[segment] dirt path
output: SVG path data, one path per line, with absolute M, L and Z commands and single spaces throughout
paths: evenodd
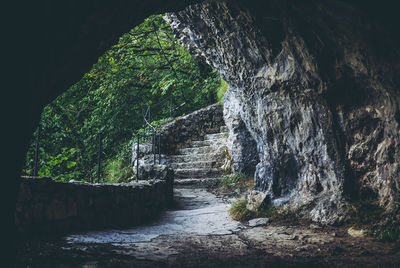
M 175 209 L 164 213 L 158 220 L 149 225 L 125 230 L 109 230 L 71 235 L 61 238 L 44 241 L 30 241 L 22 243 L 19 252 L 19 267 L 263 267 L 267 266 L 282 267 L 357 267 L 361 266 L 372 267 L 400 267 L 400 245 L 377 242 L 370 238 L 353 238 L 348 236 L 344 228 L 319 228 L 315 225 L 290 227 L 273 225 L 252 228 L 230 219 L 227 212 L 230 205 L 203 189 L 180 188 L 175 190 L 177 204 Z

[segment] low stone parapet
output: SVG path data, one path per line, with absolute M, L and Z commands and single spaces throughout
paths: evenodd
M 172 194 L 173 177 L 166 180 L 152 180 L 135 182 L 127 184 L 95 184 L 75 182 L 71 183 L 56 182 L 49 178 L 22 178 L 21 180 L 15 215 L 15 221 L 17 229 L 20 234 L 27 234 L 60 233 L 75 231 L 109 228 L 127 227 L 142 224 L 154 218 L 164 209 L 172 203 Z

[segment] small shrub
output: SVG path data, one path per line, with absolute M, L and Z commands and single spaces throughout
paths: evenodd
M 227 146 L 225 146 L 224 149 L 224 154 L 225 162 L 224 166 L 225 174 L 229 175 L 232 171 L 233 164 L 234 162 L 232 157 L 229 152 L 229 150 Z
M 349 217 L 349 221 L 354 228 L 369 228 L 374 223 L 379 221 L 383 212 L 383 209 L 379 207 L 376 203 L 376 195 L 370 193 L 367 195 L 363 195 L 349 203 L 348 212 Z
M 229 211 L 229 213 L 234 220 L 241 221 L 245 221 L 251 219 L 255 217 L 255 213 L 251 211 L 246 208 L 247 202 L 247 201 L 244 197 L 233 204 Z
M 221 78 L 221 83 L 217 90 L 217 96 L 218 102 L 222 104 L 222 101 L 223 97 L 226 92 L 228 88 L 228 85 L 226 81 Z
M 300 224 L 303 220 L 298 213 L 289 207 L 280 208 L 272 207 L 274 206 L 261 207 L 255 212 L 251 211 L 246 208 L 247 203 L 247 199 L 243 198 L 238 200 L 234 203 L 229 211 L 230 215 L 235 220 L 242 221 L 247 221 L 254 218 L 269 218 L 271 221 L 289 224 Z
M 129 178 L 130 178 L 134 175 L 133 174 L 131 166 L 120 159 L 116 158 L 117 159 L 112 159 L 106 163 L 105 167 L 104 168 L 104 177 L 102 180 L 107 183 L 115 183 L 128 182 Z
M 246 180 L 247 176 L 243 173 L 233 173 L 235 174 L 230 174 L 223 177 L 221 181 L 221 186 L 227 189 L 235 189 L 237 188 Z
M 381 241 L 395 242 L 394 241 L 400 242 L 400 225 L 398 221 L 390 219 L 383 227 L 382 227 L 376 230 L 371 231 L 372 235 L 377 239 Z
M 73 148 L 67 149 L 69 148 L 63 147 L 61 152 L 55 156 L 48 155 L 48 161 L 45 161 L 38 172 L 38 176 L 51 177 L 57 181 L 67 182 L 72 179 L 78 179 L 81 177 L 81 173 L 77 169 L 78 160 L 77 162 L 78 148 Z
M 399 191 L 397 200 L 393 211 L 388 220 L 384 225 L 379 227 L 374 230 L 371 230 L 370 233 L 377 239 L 381 241 L 386 241 L 393 242 L 395 241 L 400 242 L 400 193 Z

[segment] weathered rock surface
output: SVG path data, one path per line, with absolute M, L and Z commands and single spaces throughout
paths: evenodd
M 253 190 L 247 196 L 247 201 L 246 208 L 251 211 L 255 212 L 263 205 L 265 205 L 266 201 L 266 198 L 268 201 L 267 194 L 265 193 Z M 268 203 L 266 204 L 267 206 L 268 204 Z
M 358 238 L 363 237 L 365 237 L 367 235 L 367 231 L 362 229 L 356 229 L 352 227 L 348 229 L 347 232 L 350 236 Z
M 160 131 L 161 135 L 161 152 L 167 154 L 174 154 L 178 149 L 183 147 L 191 141 L 203 139 L 206 134 L 214 133 L 218 133 L 221 127 L 225 125 L 221 105 L 218 103 L 209 106 L 177 119 L 163 126 Z
M 139 145 L 139 149 L 138 151 L 138 146 L 136 142 L 133 142 L 132 145 L 132 155 L 131 162 L 132 166 L 135 166 L 137 164 L 136 162 L 138 158 L 141 159 L 145 156 L 147 155 L 151 155 L 152 153 L 152 144 L 150 143 L 140 143 Z
M 241 105 L 238 100 L 234 96 L 231 91 L 228 90 L 224 97 L 224 116 L 225 122 L 229 130 L 229 136 L 227 142 L 228 150 L 233 162 L 233 172 L 241 172 L 247 175 L 253 176 L 255 171 L 256 166 L 259 162 L 259 156 L 257 152 L 257 145 L 251 134 L 247 129 L 240 115 Z
M 344 220 L 346 214 L 345 205 L 347 200 L 367 194 L 376 198 L 376 203 L 389 211 L 394 207 L 399 189 L 400 167 L 400 132 L 399 55 L 395 46 L 382 28 L 349 4 L 338 1 L 304 3 L 288 1 L 275 2 L 271 1 L 248 2 L 247 9 L 233 1 L 208 1 L 167 16 L 184 47 L 191 53 L 203 58 L 218 70 L 229 85 L 230 91 L 224 101 L 226 108 L 225 116 L 228 122 L 236 120 L 234 124 L 228 123 L 231 133 L 236 131 L 239 118 L 243 123 L 241 133 L 248 131 L 255 142 L 259 159 L 255 173 L 255 189 L 267 193 L 274 205 L 287 204 L 302 211 L 305 217 L 323 223 L 334 223 Z M 248 154 L 242 150 L 248 139 L 237 139 L 239 156 Z
M 248 221 L 248 225 L 251 227 L 263 226 L 268 224 L 269 223 L 269 219 L 267 218 L 256 218 Z

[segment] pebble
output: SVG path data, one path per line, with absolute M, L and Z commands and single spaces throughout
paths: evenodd
M 253 219 L 248 222 L 249 226 L 252 227 L 267 225 L 269 222 L 269 218 L 255 218 L 257 219 Z

